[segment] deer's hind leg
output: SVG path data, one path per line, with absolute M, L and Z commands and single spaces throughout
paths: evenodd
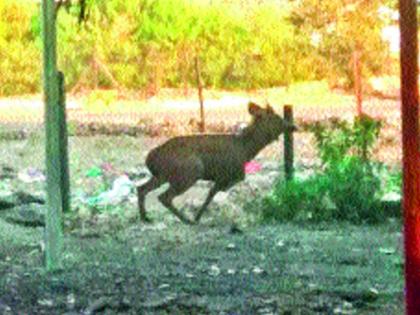
M 165 181 L 165 180 L 155 177 L 153 177 L 143 185 L 138 187 L 137 188 L 138 205 L 140 216 L 141 221 L 146 222 L 151 222 L 151 219 L 146 215 L 145 202 L 145 196 L 151 191 L 156 189 L 162 185 Z
M 197 180 L 203 177 L 204 168 L 200 160 L 193 157 L 188 157 L 190 158 L 185 158 L 181 161 L 177 161 L 176 165 L 171 169 L 170 168 L 171 174 L 168 179 L 169 180 L 170 186 L 168 190 L 161 194 L 158 198 L 162 204 L 184 223 L 189 224 L 194 223 L 189 219 L 176 208 L 173 204 L 173 199 L 178 196 L 185 192 L 195 184 Z

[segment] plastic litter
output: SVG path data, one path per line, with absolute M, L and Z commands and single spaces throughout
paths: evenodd
M 24 170 L 18 173 L 18 179 L 22 181 L 22 182 L 29 183 L 45 181 L 46 179 L 45 175 L 39 170 L 35 168 L 30 167 L 30 168 Z
M 117 178 L 116 178 L 112 185 L 112 189 L 101 193 L 97 196 L 88 199 L 88 204 L 100 206 L 113 205 L 119 204 L 129 197 L 133 187 L 136 185 L 132 182 L 127 175 L 123 175 Z
M 248 174 L 253 174 L 258 172 L 262 169 L 261 164 L 255 161 L 249 161 L 244 164 L 245 173 Z
M 102 168 L 96 166 L 94 167 L 93 167 L 86 172 L 86 177 L 98 177 L 103 175 L 103 173 Z
M 381 199 L 383 201 L 398 201 L 402 200 L 402 197 L 400 193 L 396 192 L 389 192 L 385 194 L 384 194 Z

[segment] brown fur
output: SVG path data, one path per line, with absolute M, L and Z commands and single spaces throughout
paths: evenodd
M 238 135 L 232 134 L 198 135 L 175 137 L 150 151 L 146 159 L 146 164 L 153 176 L 148 182 L 137 188 L 140 216 L 143 221 L 150 221 L 147 216 L 144 203 L 146 194 L 167 182 L 171 185 L 169 189 L 159 196 L 159 201 L 184 223 L 193 223 L 175 208 L 172 202 L 175 197 L 183 193 L 195 184 L 198 179 L 213 181 L 214 183 L 204 203 L 195 216 L 195 222 L 199 221 L 202 215 L 217 192 L 226 190 L 245 178 L 244 164 L 253 158 L 266 146 L 277 139 L 287 128 L 283 119 L 273 111 L 272 107 L 263 108 L 253 103 L 249 103 L 248 109 L 253 118 L 252 122 Z

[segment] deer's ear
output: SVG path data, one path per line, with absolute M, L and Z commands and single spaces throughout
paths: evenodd
M 269 113 L 273 114 L 274 113 L 274 109 L 267 103 L 266 107 L 266 111 Z
M 262 108 L 256 104 L 252 102 L 249 102 L 248 105 L 248 109 L 249 113 L 253 116 L 260 116 L 262 112 Z

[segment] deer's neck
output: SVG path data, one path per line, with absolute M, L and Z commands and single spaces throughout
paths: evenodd
M 244 149 L 247 161 L 253 159 L 262 149 L 268 145 L 271 141 L 267 135 L 262 130 L 255 126 L 249 126 L 243 130 L 241 137 L 240 135 L 240 140 Z

